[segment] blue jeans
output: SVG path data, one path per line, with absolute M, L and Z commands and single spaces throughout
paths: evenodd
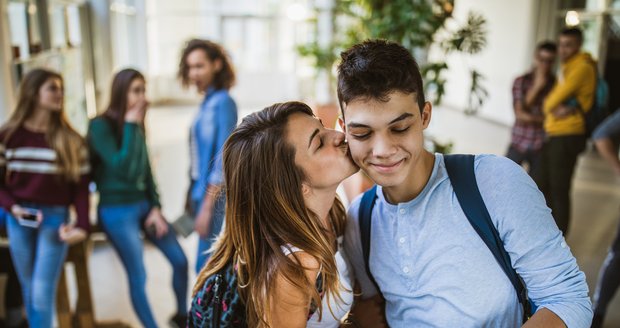
M 225 196 L 222 192 L 217 198 L 214 206 L 210 228 L 209 236 L 205 238 L 199 238 L 198 249 L 195 269 L 198 274 L 210 257 L 209 251 L 215 239 L 219 234 L 223 225 L 225 214 Z M 192 203 L 192 214 L 195 218 L 202 205 L 201 201 L 194 200 Z
M 8 215 L 7 222 L 7 229 L 10 242 L 9 246 L 14 265 L 22 288 L 23 298 L 30 327 L 40 327 L 44 328 L 51 327 L 56 297 L 57 285 L 67 252 L 69 246 L 60 240 L 58 232 L 61 225 L 66 222 L 68 212 L 65 206 L 42 206 L 34 204 L 23 204 L 23 206 L 41 210 L 43 214 L 43 220 L 38 228 L 34 228 L 22 226 L 12 215 Z
M 143 326 L 148 328 L 157 326 L 146 296 L 146 272 L 143 259 L 143 243 L 140 237 L 144 222 L 151 209 L 149 202 L 143 201 L 137 203 L 99 206 L 98 215 L 100 224 L 121 259 L 128 277 L 131 298 L 133 306 Z M 152 237 L 145 233 L 145 237 L 157 247 L 165 256 L 173 267 L 173 276 L 172 283 L 177 303 L 177 313 L 183 314 L 187 313 L 188 264 L 186 256 L 177 240 L 173 228 L 169 225 L 168 233 L 160 238 Z

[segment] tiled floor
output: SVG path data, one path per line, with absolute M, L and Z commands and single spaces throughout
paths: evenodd
M 599 268 L 618 225 L 620 197 L 620 180 L 612 174 L 597 155 L 589 152 L 580 160 L 574 183 L 573 198 L 573 223 L 568 242 L 587 278 L 592 291 L 596 282 Z M 171 220 L 180 214 L 187 181 L 188 156 L 187 143 L 188 127 L 195 107 L 162 107 L 151 109 L 148 122 L 149 135 L 148 139 L 157 179 L 162 197 L 165 215 Z M 140 327 L 130 303 L 125 274 L 118 258 L 106 243 L 95 247 L 89 263 L 97 319 L 102 321 L 121 320 L 133 327 Z M 487 153 L 503 154 L 509 138 L 509 128 L 472 117 L 463 117 L 460 113 L 440 108 L 435 110 L 428 134 L 442 140 L 451 140 L 455 145 L 454 152 Z M 174 298 L 171 287 L 171 270 L 164 257 L 155 249 L 147 245 L 145 255 L 148 277 L 147 290 L 158 323 L 163 327 L 174 311 Z M 610 308 L 606 327 L 620 327 L 620 297 L 616 297 Z M 192 266 L 195 256 L 196 236 L 181 241 Z M 192 271 L 190 278 L 195 279 Z M 244 110 L 240 116 L 248 113 Z

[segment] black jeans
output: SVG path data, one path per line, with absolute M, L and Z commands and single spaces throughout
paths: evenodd
M 585 148 L 587 138 L 583 135 L 570 135 L 566 136 L 557 136 L 549 137 L 545 142 L 543 146 L 542 164 L 540 174 L 536 179 L 537 185 L 544 194 L 547 204 L 552 209 L 552 214 L 559 228 L 566 236 L 569 230 L 571 205 L 570 196 L 573 175 L 576 165 L 578 156 Z

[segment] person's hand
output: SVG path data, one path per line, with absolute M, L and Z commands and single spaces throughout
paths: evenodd
M 135 123 L 143 123 L 149 103 L 147 100 L 140 100 L 128 108 L 125 115 L 125 121 Z
M 354 326 L 361 327 L 388 327 L 388 325 L 385 316 L 385 302 L 381 295 L 376 295 L 368 299 L 363 300 L 360 298 L 356 299 L 350 313 L 352 322 L 354 322 Z
M 205 207 L 202 207 L 199 212 L 195 220 L 194 230 L 198 233 L 201 238 L 206 238 L 210 232 L 210 228 L 212 216 L 212 210 Z
M 61 240 L 69 245 L 73 245 L 81 242 L 86 239 L 87 235 L 86 231 L 80 228 L 71 225 L 67 225 L 63 224 L 59 229 L 59 236 Z
M 559 106 L 555 108 L 552 112 L 553 116 L 557 119 L 563 119 L 575 113 L 576 109 L 575 107 L 563 105 L 559 105 Z
M 149 213 L 145 221 L 144 226 L 146 230 L 148 227 L 153 226 L 155 230 L 155 237 L 158 239 L 167 234 L 169 229 L 168 224 L 166 220 L 162 214 L 160 208 L 154 207 Z
M 537 90 L 540 90 L 544 88 L 547 83 L 548 76 L 546 72 L 544 70 L 540 69 L 536 69 L 534 72 L 534 77 L 532 87 Z
M 23 208 L 19 205 L 16 204 L 11 207 L 11 213 L 14 217 L 19 218 L 23 218 L 27 215 L 31 215 L 31 213 Z M 42 221 L 43 217 L 42 212 L 38 209 L 36 216 L 36 221 L 40 224 Z
M 616 165 L 618 166 L 614 166 L 613 169 L 616 175 L 619 176 L 620 176 L 620 165 Z

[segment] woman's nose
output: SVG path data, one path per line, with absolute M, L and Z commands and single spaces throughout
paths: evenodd
M 333 140 L 334 144 L 334 146 L 338 146 L 342 145 L 345 141 L 345 134 L 341 132 L 335 130 L 331 132 L 334 134 Z

